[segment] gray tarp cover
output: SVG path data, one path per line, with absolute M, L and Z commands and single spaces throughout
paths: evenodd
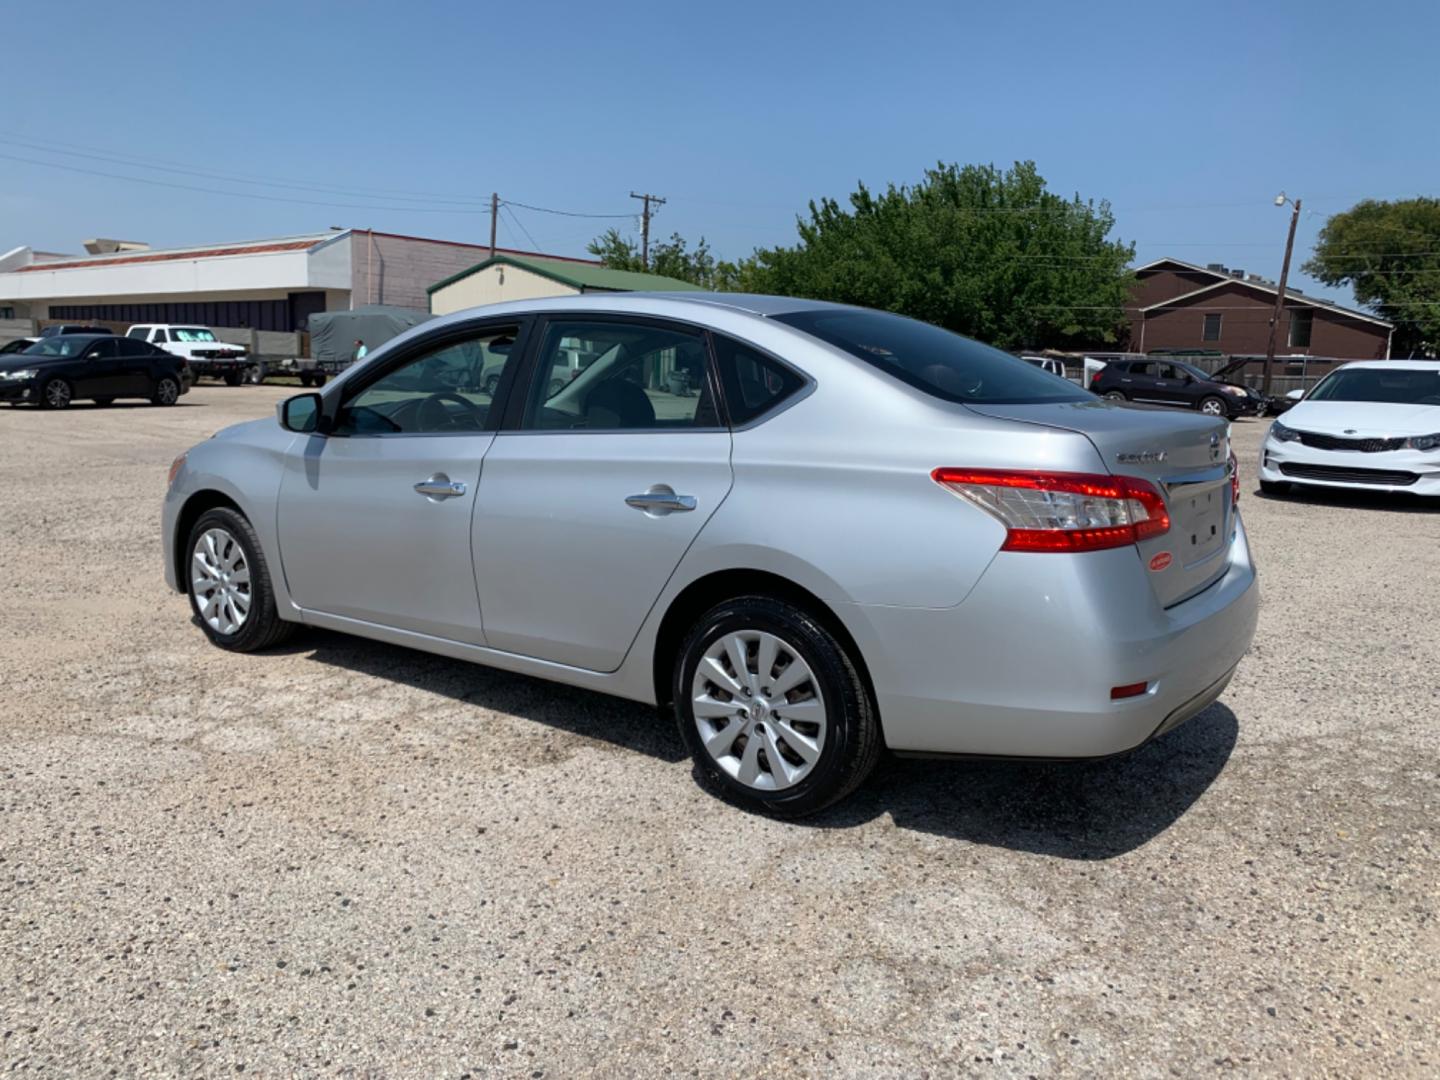
M 312 314 L 307 321 L 311 338 L 311 355 L 317 362 L 348 363 L 352 357 L 357 339 L 364 342 L 369 353 L 411 327 L 434 318 L 430 314 L 412 309 L 380 305 L 367 305 L 350 310 Z

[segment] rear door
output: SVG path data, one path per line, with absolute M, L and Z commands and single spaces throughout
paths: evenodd
M 471 522 L 484 458 L 499 421 L 482 377 L 487 363 L 508 367 L 524 325 L 512 319 L 474 324 L 419 341 L 390 360 L 337 389 L 342 395 L 332 431 L 298 438 L 288 454 L 277 507 L 281 557 L 286 583 L 297 604 L 308 610 L 473 644 L 484 644 L 471 550 Z M 509 385 L 503 373 L 496 390 L 503 396 Z
M 116 396 L 149 397 L 153 390 L 155 379 L 158 373 L 153 370 L 157 358 L 165 355 L 163 351 L 143 341 L 126 337 L 117 339 L 118 360 Z
M 524 397 L 515 402 L 485 461 L 474 523 L 473 548 L 486 643 L 494 648 L 595 671 L 616 670 L 676 565 L 731 488 L 730 433 L 720 414 L 710 347 L 704 333 L 682 325 L 636 317 L 554 316 L 538 328 Z M 569 352 L 592 358 L 569 379 L 558 378 L 557 370 L 571 371 Z
M 77 374 L 73 380 L 75 397 L 119 396 L 123 382 L 121 377 L 117 343 L 122 339 L 115 337 L 100 338 L 87 347 L 83 355 L 83 363 L 77 367 Z

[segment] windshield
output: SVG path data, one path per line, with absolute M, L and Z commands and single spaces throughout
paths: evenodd
M 66 358 L 79 355 L 94 339 L 90 337 L 74 336 L 58 336 L 39 340 L 23 351 L 22 355 L 29 355 L 56 358 Z
M 1409 369 L 1351 368 L 1334 371 L 1316 387 L 1306 399 L 1351 402 L 1440 405 L 1440 369 Z
M 181 342 L 213 342 L 217 340 L 212 331 L 204 328 L 182 327 L 172 327 L 170 331 L 171 340 Z
M 1004 404 L 1046 403 L 1089 400 L 1091 396 L 1063 379 L 1000 350 L 926 323 L 887 313 L 855 309 L 821 309 L 779 315 L 775 319 L 841 349 L 888 374 L 935 397 L 954 402 Z

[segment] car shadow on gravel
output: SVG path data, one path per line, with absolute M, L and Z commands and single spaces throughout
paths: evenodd
M 800 828 L 852 828 L 889 814 L 896 826 L 974 843 L 1076 860 L 1110 859 L 1145 844 L 1178 820 L 1219 775 L 1235 746 L 1239 726 L 1233 711 L 1217 703 L 1176 730 L 1125 755 L 1089 762 L 1028 763 L 1004 760 L 883 758 L 872 778 L 837 807 L 793 823 Z M 676 764 L 688 755 L 673 722 L 655 709 L 602 694 L 409 649 L 312 628 L 273 653 L 305 655 L 317 662 L 447 696 Z M 735 813 L 755 812 L 735 803 Z
M 308 629 L 288 644 L 271 652 L 306 654 L 314 661 L 450 697 L 481 708 L 489 708 L 673 763 L 685 760 L 688 754 L 672 720 L 658 716 L 654 708 L 602 694 L 411 649 L 317 629 Z
M 1405 513 L 1434 513 L 1440 510 L 1440 499 L 1421 496 L 1406 492 L 1370 491 L 1351 489 L 1308 487 L 1304 488 L 1296 487 L 1284 494 L 1269 494 L 1255 488 L 1253 497 L 1277 504 L 1289 503 L 1305 506 L 1347 507 Z
M 896 758 L 884 761 L 870 781 L 845 802 L 800 824 L 834 828 L 850 827 L 888 813 L 899 827 L 990 846 L 1076 860 L 1106 860 L 1138 848 L 1166 830 L 1185 813 L 1218 776 L 1233 751 L 1238 735 L 1238 718 L 1225 704 L 1215 704 L 1176 730 L 1125 755 L 1088 762 L 1031 763 L 996 760 L 925 760 Z

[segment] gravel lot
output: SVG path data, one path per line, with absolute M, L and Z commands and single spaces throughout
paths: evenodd
M 388 646 L 313 631 L 275 654 L 235 657 L 210 647 L 161 578 L 157 520 L 167 464 L 177 452 L 228 423 L 269 412 L 285 388 L 204 386 L 174 408 L 0 409 L 0 1068 L 21 1074 L 442 1076 L 711 1075 L 1193 1074 L 1225 1068 L 1253 1074 L 1431 1075 L 1440 1070 L 1440 870 L 1436 842 L 1440 757 L 1440 512 L 1378 497 L 1269 500 L 1247 491 L 1244 507 L 1266 592 L 1257 643 L 1222 701 L 1178 731 L 1124 760 L 1076 767 L 890 761 L 849 804 L 805 824 L 782 824 L 734 810 L 697 789 L 673 724 L 638 706 Z M 1263 421 L 1236 425 L 1244 474 L 1253 481 Z

